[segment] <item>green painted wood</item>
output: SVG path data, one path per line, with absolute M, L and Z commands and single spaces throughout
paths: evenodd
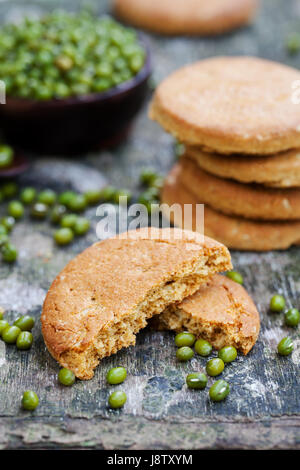
M 207 390 L 198 392 L 185 389 L 185 377 L 188 372 L 205 369 L 205 359 L 196 356 L 189 364 L 177 364 L 175 357 L 175 348 L 172 333 L 159 333 L 146 329 L 137 336 L 137 345 L 104 360 L 97 369 L 93 380 L 86 382 L 77 381 L 73 388 L 65 388 L 57 384 L 58 366 L 48 353 L 42 339 L 39 320 L 43 299 L 52 280 L 71 258 L 97 239 L 95 230 L 98 219 L 93 208 L 87 214 L 92 222 L 92 229 L 88 236 L 63 249 L 55 246 L 52 240 L 52 228 L 45 222 L 31 222 L 27 217 L 15 227 L 12 238 L 20 251 L 18 262 L 12 266 L 0 264 L 0 305 L 5 308 L 11 321 L 21 314 L 30 313 L 37 321 L 34 331 L 35 342 L 31 352 L 20 352 L 0 341 L 0 448 L 127 448 L 131 449 L 150 448 L 160 449 L 197 448 L 300 448 L 300 388 L 299 379 L 300 347 L 299 328 L 295 330 L 283 326 L 283 316 L 268 312 L 269 299 L 273 293 L 280 292 L 286 296 L 288 306 L 300 306 L 300 251 L 297 247 L 284 252 L 254 253 L 232 252 L 235 267 L 244 275 L 246 287 L 253 296 L 261 315 L 262 327 L 258 343 L 249 355 L 226 367 L 223 377 L 231 383 L 231 392 L 225 403 L 213 404 L 207 399 Z M 20 184 L 33 184 L 38 188 L 45 186 L 60 190 L 66 187 L 82 190 L 102 186 L 106 180 L 120 187 L 129 187 L 137 196 L 139 192 L 138 176 L 143 166 L 152 166 L 165 175 L 174 162 L 173 140 L 154 123 L 147 119 L 147 102 L 136 120 L 128 140 L 115 149 L 81 156 L 77 159 L 45 158 L 33 162 L 31 172 L 21 178 Z M 300 2 L 296 0 L 264 0 L 260 14 L 253 26 L 216 39 L 186 38 L 169 39 L 148 35 L 153 53 L 154 81 L 158 81 L 179 66 L 208 56 L 226 54 L 251 54 L 278 60 L 296 66 L 300 66 L 300 56 L 288 57 L 284 47 L 286 34 L 300 25 Z M 109 411 L 106 405 L 107 397 L 112 388 L 105 384 L 105 372 L 111 367 L 119 364 L 128 368 L 128 379 L 121 387 L 128 394 L 128 402 L 122 411 Z M 55 1 L 31 2 L 21 0 L 17 2 L 0 2 L 0 17 L 4 20 L 13 18 L 42 4 L 45 9 L 61 3 L 76 5 L 81 2 L 59 2 Z M 20 410 L 22 390 L 34 389 L 40 397 L 40 406 L 33 414 Z M 288 334 L 295 339 L 295 351 L 290 358 L 279 358 L 276 353 L 276 346 L 280 338 Z M 105 11 L 108 3 L 103 1 L 98 10 Z

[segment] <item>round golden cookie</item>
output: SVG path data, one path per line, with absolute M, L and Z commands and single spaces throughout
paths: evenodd
M 180 173 L 180 180 L 195 196 L 199 203 L 207 204 L 216 210 L 229 215 L 234 215 L 252 219 L 271 220 L 300 220 L 300 188 L 277 189 L 273 188 L 267 188 L 261 185 L 239 183 L 233 180 L 223 179 L 206 172 L 199 167 L 195 162 L 185 156 L 179 163 Z
M 188 146 L 186 149 L 186 156 L 193 160 L 205 171 L 220 177 L 235 180 L 244 183 L 258 183 L 268 187 L 281 188 L 300 187 L 300 149 L 295 149 L 283 152 L 270 156 L 247 156 L 243 155 L 235 156 L 229 156 L 205 152 L 198 147 Z
M 204 217 L 204 234 L 213 238 L 233 249 L 256 251 L 281 250 L 286 249 L 293 245 L 300 245 L 300 222 L 269 222 L 249 220 L 242 218 L 229 216 L 216 211 L 205 204 Z M 163 211 L 177 227 L 183 227 L 183 219 L 181 211 L 183 210 L 184 204 L 192 204 L 194 207 L 198 202 L 194 195 L 187 189 L 183 185 L 179 179 L 179 167 L 177 164 L 171 171 L 168 176 L 163 187 L 161 196 L 162 202 L 169 205 L 178 204 L 181 209 L 170 213 Z M 189 220 L 185 220 L 184 228 L 190 230 L 196 230 L 195 210 Z
M 203 338 L 210 342 L 215 349 L 220 349 L 225 346 L 233 346 L 246 355 L 252 348 L 256 342 L 259 334 L 260 326 L 260 321 L 259 314 L 255 305 L 251 298 L 243 287 L 230 279 L 217 273 L 209 280 L 207 284 L 201 286 L 198 291 L 178 304 L 169 306 L 163 313 L 153 318 L 151 325 L 160 330 L 172 330 L 178 332 L 187 330 L 192 333 L 198 338 Z
M 300 80 L 300 71 L 281 64 L 253 57 L 218 57 L 201 61 L 179 69 L 164 80 L 157 88 L 150 109 L 150 117 L 160 123 L 164 129 L 172 134 L 180 141 L 192 145 L 196 145 L 222 153 L 269 154 L 300 147 L 300 106 L 292 102 L 293 84 Z
M 41 319 L 43 336 L 47 347 L 54 358 L 63 366 L 73 371 L 78 378 L 85 379 L 91 378 L 100 359 L 115 353 L 120 349 L 135 344 L 135 334 L 146 325 L 148 319 L 155 314 L 161 313 L 170 303 L 176 302 L 193 293 L 214 273 L 229 269 L 231 265 L 228 249 L 219 243 L 201 235 L 176 229 L 147 229 L 134 230 L 113 238 L 94 244 L 70 261 L 53 282 L 45 299 Z
M 253 17 L 258 4 L 258 0 L 162 0 L 114 0 L 114 10 L 118 17 L 135 26 L 149 30 L 157 33 L 168 34 L 182 34 L 205 35 L 216 34 L 225 32 L 241 26 L 249 22 Z

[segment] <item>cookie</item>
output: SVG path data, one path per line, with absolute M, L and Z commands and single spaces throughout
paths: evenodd
M 186 148 L 186 155 L 193 160 L 205 171 L 220 177 L 228 179 L 232 179 L 244 183 L 258 183 L 268 187 L 281 188 L 300 187 L 300 149 L 295 149 L 270 156 L 253 156 L 249 157 L 244 155 L 234 156 L 227 156 L 215 153 L 211 153 L 205 152 L 199 148 L 191 146 Z
M 114 0 L 114 11 L 118 17 L 135 26 L 158 33 L 165 34 L 172 34 L 207 35 L 223 33 L 248 23 L 253 17 L 257 7 L 258 0 L 210 0 L 209 2 L 202 0 Z
M 214 210 L 205 204 L 204 217 L 204 232 L 206 236 L 209 236 L 223 243 L 230 248 L 241 250 L 265 251 L 272 250 L 281 250 L 286 249 L 293 245 L 300 245 L 300 222 L 268 222 L 249 220 L 242 218 L 228 216 Z M 198 202 L 194 195 L 179 182 L 179 167 L 175 166 L 170 173 L 163 188 L 161 197 L 162 202 L 170 206 L 176 203 L 183 209 L 183 204 L 192 204 L 194 207 Z M 180 209 L 172 213 L 167 212 L 165 207 L 163 211 L 166 217 L 170 218 L 174 225 L 181 227 L 183 226 L 183 220 Z M 196 230 L 195 210 L 191 218 L 184 221 L 184 229 Z
M 180 181 L 194 194 L 199 203 L 207 204 L 214 209 L 229 215 L 235 215 L 251 219 L 268 220 L 300 220 L 300 188 L 277 189 L 273 188 L 267 188 L 261 185 L 239 183 L 232 180 L 224 179 L 218 177 L 204 171 L 193 161 L 186 157 L 180 160 L 179 167 Z
M 214 150 L 219 153 L 271 154 L 300 147 L 300 106 L 293 103 L 293 86 L 300 78 L 300 71 L 278 63 L 251 57 L 216 57 L 186 66 L 171 74 L 157 87 L 149 112 L 150 117 L 160 123 L 164 129 L 172 134 L 181 142 Z
M 154 317 L 152 326 L 159 330 L 188 331 L 192 333 L 198 338 L 202 338 L 210 342 L 215 349 L 220 349 L 225 346 L 233 346 L 245 355 L 250 351 L 256 342 L 259 334 L 260 326 L 260 321 L 259 314 L 255 305 L 251 298 L 242 286 L 220 274 L 216 274 L 210 279 L 206 285 L 202 285 L 198 291 L 178 304 L 169 306 L 162 314 Z
M 41 319 L 43 336 L 47 347 L 54 358 L 63 366 L 71 370 L 81 379 L 90 379 L 100 359 L 115 353 L 120 349 L 135 344 L 135 334 L 146 325 L 147 320 L 155 314 L 161 313 L 169 304 L 180 300 L 196 291 L 207 278 L 216 272 L 230 269 L 231 265 L 229 252 L 225 246 L 201 235 L 176 229 L 141 229 L 94 244 L 69 262 L 53 282 L 45 299 Z

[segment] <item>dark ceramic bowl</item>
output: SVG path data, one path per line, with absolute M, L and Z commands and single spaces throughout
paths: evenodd
M 140 40 L 146 51 L 146 60 L 144 66 L 137 75 L 130 80 L 102 93 L 97 93 L 64 99 L 54 99 L 50 101 L 38 101 L 8 97 L 5 104 L 0 105 L 0 127 L 6 142 L 18 149 L 35 153 L 50 154 L 76 154 L 114 145 L 118 143 L 126 136 L 133 118 L 140 108 L 147 94 L 148 88 L 147 84 L 151 71 L 151 65 L 149 48 L 143 36 Z
M 30 164 L 29 160 L 25 156 L 20 153 L 16 153 L 14 156 L 14 160 L 12 165 L 7 168 L 0 169 L 0 180 L 8 178 L 8 179 L 16 177 L 22 174 L 26 171 L 27 171 L 30 166 Z

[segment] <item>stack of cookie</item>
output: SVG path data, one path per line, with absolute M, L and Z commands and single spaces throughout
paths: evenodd
M 225 271 L 232 268 L 229 249 L 215 241 L 196 233 L 173 229 L 145 228 L 124 233 L 120 235 L 94 244 L 70 261 L 53 282 L 45 299 L 41 319 L 43 336 L 47 347 L 54 358 L 63 366 L 73 371 L 78 378 L 85 379 L 91 378 L 100 359 L 115 353 L 122 348 L 135 344 L 136 333 L 147 325 L 147 321 L 153 316 L 159 314 L 170 304 L 180 302 L 185 298 L 194 293 L 216 273 Z M 243 342 L 254 344 L 257 338 L 259 327 L 256 314 Z M 231 323 L 241 322 L 241 316 L 231 317 Z M 244 301 L 244 311 L 249 311 L 248 304 Z
M 180 161 L 171 171 L 166 180 L 162 193 L 162 201 L 170 205 L 177 203 L 181 205 L 205 203 L 205 234 L 225 243 L 228 247 L 245 250 L 259 250 L 284 249 L 300 242 L 300 105 L 294 104 L 293 91 L 300 78 L 300 72 L 286 66 L 257 58 L 243 57 L 220 57 L 207 60 L 182 68 L 170 76 L 158 87 L 150 108 L 150 117 L 159 123 L 185 145 L 185 152 Z M 183 219 L 175 214 L 172 221 L 180 227 Z M 195 220 L 190 220 L 190 228 L 195 229 Z

